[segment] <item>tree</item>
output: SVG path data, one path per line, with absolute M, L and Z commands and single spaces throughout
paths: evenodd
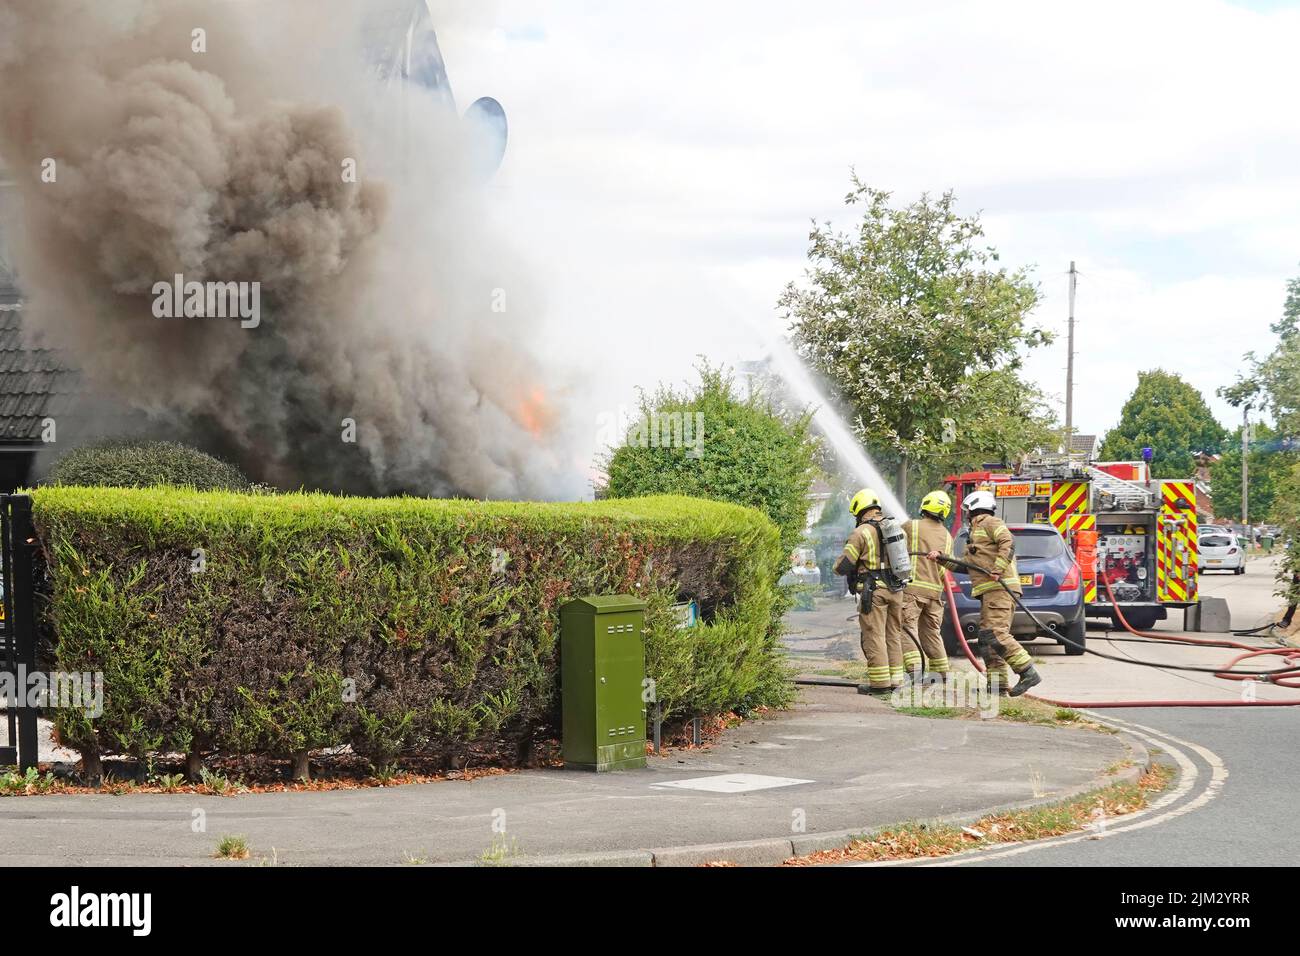
M 779 300 L 800 356 L 835 388 L 851 414 L 858 437 L 873 455 L 896 466 L 899 498 L 906 500 L 909 470 L 927 473 L 951 453 L 956 438 L 972 439 L 984 430 L 998 433 L 1012 446 L 1029 439 L 1015 435 L 1012 420 L 1025 410 L 989 403 L 992 396 L 1007 398 L 1009 381 L 1033 393 L 1018 377 L 1022 350 L 1051 341 L 1046 331 L 1027 326 L 1027 316 L 1040 298 L 1025 269 L 1010 271 L 997 265 L 997 251 L 979 244 L 984 234 L 978 216 L 959 217 L 951 191 L 935 199 L 926 194 L 902 209 L 890 206 L 890 194 L 867 186 L 854 174 L 845 205 L 862 208 L 862 219 L 853 233 L 835 233 L 827 223 L 812 226 L 805 286 L 790 283 Z M 978 459 L 1003 450 L 989 448 Z
M 1157 369 L 1139 373 L 1138 385 L 1123 408 L 1118 425 L 1106 434 L 1101 451 L 1103 459 L 1120 460 L 1139 460 L 1145 447 L 1152 448 L 1151 473 L 1153 477 L 1166 478 L 1188 477 L 1195 472 L 1195 452 L 1218 452 L 1227 434 L 1214 417 L 1201 394 L 1176 374 Z
M 961 428 L 954 427 L 950 435 L 952 440 L 940 446 L 927 468 L 919 470 L 920 486 L 907 503 L 912 511 L 927 491 L 940 486 L 945 475 L 969 470 L 987 462 L 1004 462 L 1011 465 L 1028 453 L 1040 453 L 1055 448 L 1060 440 L 1060 430 L 1041 390 L 1023 380 L 1011 369 L 972 373 L 969 378 L 970 400 L 975 409 L 992 409 L 995 413 L 971 415 Z
M 1254 435 L 1248 446 L 1249 520 L 1255 522 L 1276 520 L 1275 509 L 1280 488 L 1284 486 L 1296 459 L 1287 450 L 1278 432 L 1261 422 L 1253 426 Z M 1217 514 L 1221 516 L 1236 515 L 1241 491 L 1241 429 L 1240 425 L 1225 443 L 1220 460 L 1211 467 L 1211 490 Z
M 1288 281 L 1282 317 L 1270 327 L 1280 338 L 1271 354 L 1261 361 L 1252 351 L 1244 356 L 1249 368 L 1233 385 L 1218 390 L 1218 395 L 1235 407 L 1246 405 L 1272 414 L 1275 424 L 1282 435 L 1294 438 L 1300 435 L 1300 277 Z
M 752 389 L 744 397 L 738 396 L 731 373 L 703 362 L 698 368 L 700 385 L 682 392 L 662 385 L 653 396 L 641 396 L 639 419 L 633 421 L 621 445 L 613 451 L 606 465 L 608 480 L 601 493 L 613 498 L 660 494 L 681 494 L 755 507 L 766 514 L 781 531 L 783 545 L 788 552 L 800 543 L 806 524 L 818 444 L 810 432 L 810 415 L 779 412 L 762 390 Z

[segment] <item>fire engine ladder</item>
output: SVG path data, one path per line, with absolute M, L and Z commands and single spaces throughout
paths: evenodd
M 1110 496 L 1119 508 L 1127 510 L 1154 510 L 1154 500 L 1152 495 L 1143 485 L 1116 477 L 1102 470 L 1089 466 L 1087 470 L 1088 477 L 1093 484 L 1094 492 L 1100 491 Z

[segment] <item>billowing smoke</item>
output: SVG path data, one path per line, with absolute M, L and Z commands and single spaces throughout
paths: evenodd
M 528 338 L 537 334 L 536 287 L 484 224 L 480 188 L 459 118 L 421 101 L 393 104 L 349 39 L 358 35 L 357 3 L 279 0 L 274 4 L 191 2 L 184 0 L 0 0 L 0 158 L 19 192 L 18 221 L 10 224 L 8 246 L 25 298 L 26 333 L 71 354 L 90 394 L 123 405 L 157 434 L 185 436 L 239 461 L 254 477 L 284 487 L 510 498 L 575 496 L 585 480 L 561 428 L 564 390 L 529 357 Z M 259 283 L 260 322 L 208 317 L 159 317 L 155 285 L 178 276 L 196 283 Z

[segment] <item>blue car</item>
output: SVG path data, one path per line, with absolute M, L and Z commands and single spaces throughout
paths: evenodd
M 1021 642 L 1043 638 L 1062 644 L 1069 656 L 1081 655 L 1086 641 L 1085 605 L 1079 565 L 1060 533 L 1053 526 L 1040 524 L 1009 524 L 1015 543 L 1015 559 L 1022 583 L 1022 601 L 1044 624 L 1069 638 L 1075 646 L 1066 643 L 1058 634 L 1041 627 L 1017 607 L 1013 620 L 1012 633 Z M 969 574 L 953 571 L 951 575 L 956 587 L 954 596 L 960 625 L 969 643 L 975 639 L 979 626 L 979 599 L 972 597 Z M 951 611 L 945 604 L 943 638 L 949 654 L 955 656 L 962 654 L 953 625 Z M 954 538 L 954 555 L 960 558 L 964 553 L 969 529 L 964 529 Z

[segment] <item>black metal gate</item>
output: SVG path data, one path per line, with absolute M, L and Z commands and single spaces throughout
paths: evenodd
M 38 708 L 29 706 L 29 678 L 36 671 L 33 605 L 33 552 L 35 544 L 30 497 L 25 495 L 0 495 L 0 586 L 3 590 L 3 599 L 0 603 L 3 619 L 0 623 L 0 704 L 4 709 L 4 728 L 0 736 L 0 767 L 17 764 L 23 770 L 36 766 L 38 758 Z

